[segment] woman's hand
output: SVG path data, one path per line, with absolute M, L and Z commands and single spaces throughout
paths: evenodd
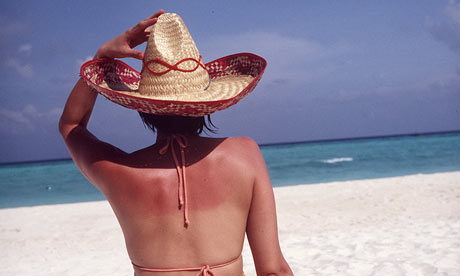
M 132 49 L 146 41 L 147 41 L 152 27 L 157 21 L 159 16 L 165 12 L 163 10 L 159 10 L 159 11 L 147 18 L 141 21 L 133 27 L 128 29 L 120 35 L 111 40 L 100 47 L 97 52 L 94 58 L 121 58 L 130 57 L 142 60 L 144 56 L 144 52 Z

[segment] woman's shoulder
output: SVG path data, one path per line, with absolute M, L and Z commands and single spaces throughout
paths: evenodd
M 229 137 L 227 138 L 226 138 L 222 144 L 222 145 L 227 147 L 231 147 L 235 150 L 248 151 L 260 151 L 260 150 L 256 142 L 252 138 L 248 137 Z
M 225 138 L 224 142 L 230 144 L 238 144 L 243 146 L 254 147 L 258 147 L 256 141 L 249 137 L 240 136 L 236 136 L 234 137 L 229 137 Z
M 226 159 L 229 159 L 230 157 L 234 157 L 241 163 L 244 159 L 250 163 L 255 161 L 260 160 L 261 154 L 259 147 L 256 142 L 252 139 L 248 137 L 228 137 L 219 145 L 218 150 L 223 153 Z

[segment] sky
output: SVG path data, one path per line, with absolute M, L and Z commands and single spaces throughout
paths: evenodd
M 168 12 L 178 13 L 187 25 L 205 62 L 238 52 L 252 52 L 265 58 L 269 64 L 257 88 L 237 105 L 212 115 L 213 122 L 218 128 L 217 136 L 250 136 L 260 144 L 428 132 L 460 130 L 460 0 L 318 1 L 214 1 L 84 1 L 18 0 L 0 2 L 0 163 L 61 158 L 69 157 L 58 131 L 58 121 L 67 97 L 79 76 L 79 68 L 83 62 L 90 59 L 101 45 L 161 8 Z M 154 142 L 154 137 L 143 125 L 136 112 L 117 105 L 99 96 L 88 127 L 96 136 L 128 152 L 148 146 Z M 141 63 L 132 59 L 125 59 L 134 68 L 140 69 Z

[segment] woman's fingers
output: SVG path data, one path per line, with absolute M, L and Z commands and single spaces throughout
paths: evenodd
M 153 25 L 157 22 L 159 16 L 165 12 L 161 10 L 151 16 L 141 21 L 133 27 L 126 32 L 127 36 L 127 40 L 130 46 L 133 48 L 137 46 L 148 40 L 149 35 Z
M 95 58 L 101 57 L 116 58 L 130 57 L 139 59 L 143 59 L 143 53 L 137 50 L 132 49 L 148 40 L 152 26 L 157 22 L 159 16 L 165 12 L 163 10 L 159 10 L 159 11 L 147 18 L 141 21 L 133 27 L 127 30 L 122 34 L 106 43 L 101 47 L 100 47 L 95 56 Z
M 147 18 L 148 19 L 158 17 L 165 12 L 163 11 L 165 10 L 161 9 L 154 14 Z
M 141 21 L 135 26 L 134 27 L 135 31 L 143 31 L 148 27 L 152 25 L 157 21 L 159 16 L 165 12 L 162 9 L 151 16 Z
M 126 51 L 126 56 L 124 57 L 129 57 L 139 59 L 139 60 L 143 60 L 144 57 L 144 53 L 140 51 L 136 50 L 131 50 L 127 52 Z
M 139 22 L 138 24 L 134 26 L 133 31 L 138 32 L 144 32 L 145 29 L 150 26 L 154 24 L 159 19 L 157 18 L 150 18 Z

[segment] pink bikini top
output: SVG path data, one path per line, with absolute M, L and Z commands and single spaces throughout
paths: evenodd
M 212 269 L 223 267 L 231 264 L 237 261 L 241 256 L 241 255 L 236 258 L 228 262 L 216 265 L 204 265 L 200 267 L 175 268 L 152 268 L 142 267 L 133 263 L 132 263 L 134 267 L 140 270 L 150 272 L 176 272 L 193 271 L 197 271 L 199 272 L 195 275 L 198 276 L 215 276 L 214 271 L 213 273 Z

